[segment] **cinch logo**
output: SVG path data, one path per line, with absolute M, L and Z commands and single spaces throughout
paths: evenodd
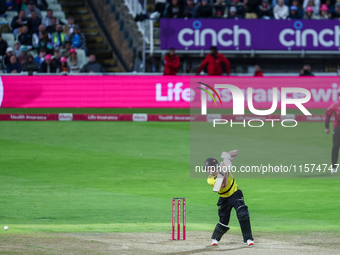
M 301 88 L 292 88 L 289 87 L 285 88 L 281 88 L 281 115 L 286 115 L 286 108 L 287 104 L 293 104 L 299 108 L 303 114 L 308 115 L 313 115 L 301 104 L 308 102 L 311 98 L 311 93 L 307 89 Z M 234 85 L 226 84 L 215 84 L 215 88 L 222 89 L 226 89 L 230 90 L 233 100 L 233 115 L 244 115 L 244 110 L 245 96 L 240 88 Z M 273 113 L 277 108 L 278 96 L 278 90 L 275 86 L 273 89 L 272 96 L 272 105 L 270 109 L 266 110 L 259 110 L 254 108 L 253 103 L 253 90 L 250 86 L 246 91 L 247 97 L 247 102 L 249 110 L 255 115 L 269 115 Z M 201 115 L 207 115 L 207 99 L 205 89 L 198 88 L 202 90 L 201 97 Z M 303 98 L 287 98 L 287 94 L 291 93 L 301 93 L 307 95 Z M 213 87 L 202 83 L 198 83 L 207 87 L 213 91 L 217 95 L 218 95 L 217 91 Z M 211 93 L 207 93 L 212 97 L 213 97 Z M 221 100 L 219 96 L 217 97 Z
M 279 40 L 281 44 L 287 47 L 297 46 L 298 47 L 307 47 L 307 38 L 312 38 L 312 43 L 313 47 L 317 47 L 320 45 L 325 47 L 340 46 L 340 26 L 334 26 L 333 30 L 328 28 L 321 30 L 319 33 L 313 29 L 303 29 L 303 23 L 300 21 L 295 21 L 294 26 L 295 30 L 291 29 L 285 29 L 280 32 L 279 36 Z M 326 41 L 325 37 L 329 37 Z
M 200 30 L 202 26 L 201 21 L 197 20 L 192 23 L 193 29 L 189 28 L 185 28 L 181 30 L 178 34 L 178 42 L 182 45 L 186 47 L 193 46 L 206 46 L 206 38 L 208 35 L 211 40 L 211 44 L 208 45 L 218 45 L 226 47 L 233 46 L 237 47 L 240 43 L 240 39 L 241 35 L 245 38 L 245 46 L 251 46 L 251 36 L 250 32 L 246 29 L 239 28 L 239 25 L 234 25 L 232 29 L 224 28 L 219 31 L 215 31 L 214 29 L 208 28 Z

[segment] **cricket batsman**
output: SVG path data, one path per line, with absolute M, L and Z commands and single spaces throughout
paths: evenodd
M 332 168 L 331 172 L 332 174 L 336 174 L 337 172 L 337 168 L 335 164 L 337 164 L 340 145 L 340 105 L 338 100 L 337 102 L 335 102 L 327 109 L 326 114 L 325 127 L 326 127 L 325 131 L 328 135 L 330 132 L 329 126 L 331 117 L 334 113 L 335 118 L 333 126 L 333 138 L 332 157 L 331 155 L 332 163 Z M 340 99 L 340 92 L 339 94 L 339 101 Z
M 249 214 L 248 207 L 245 205 L 242 191 L 239 189 L 237 184 L 230 171 L 224 174 L 223 181 L 221 184 L 220 189 L 217 188 L 218 193 L 220 196 L 217 204 L 218 208 L 219 221 L 216 226 L 211 238 L 212 242 L 211 245 L 218 245 L 218 243 L 224 234 L 230 229 L 228 225 L 232 208 L 235 208 L 237 216 L 241 229 L 243 237 L 244 242 L 249 246 L 254 245 L 254 240 L 252 234 Z M 216 158 L 208 158 L 205 162 L 205 166 L 207 167 L 209 175 L 207 180 L 208 184 L 214 187 L 218 176 L 218 171 L 214 171 L 216 170 L 219 164 Z M 230 161 L 232 162 L 238 154 L 237 150 L 228 152 L 231 156 Z M 222 161 L 221 165 L 224 163 Z

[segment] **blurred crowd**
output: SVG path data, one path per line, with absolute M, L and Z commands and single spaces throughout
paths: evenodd
M 0 0 L 0 12 L 1 16 L 6 16 L 6 11 L 18 11 L 17 15 L 12 19 L 11 24 L 12 32 L 15 38 L 14 47 L 8 47 L 8 43 L 4 40 L 0 33 L 0 56 L 2 56 L 2 69 L 9 73 L 19 73 L 23 71 L 32 74 L 33 72 L 48 73 L 64 73 L 95 72 L 104 72 L 104 68 L 100 64 L 96 62 L 96 57 L 91 55 L 87 64 L 82 63 L 88 53 L 86 46 L 86 38 L 72 17 L 68 18 L 67 25 L 53 15 L 53 10 L 47 8 L 46 0 L 25 1 L 27 0 Z M 47 10 L 46 17 L 42 17 L 41 10 Z M 78 58 L 79 52 L 83 54 L 84 58 Z
M 252 19 L 256 18 L 261 19 L 340 19 L 340 0 L 336 1 L 337 0 L 156 0 L 154 14 L 150 17 L 175 18 L 207 18 L 246 19 Z

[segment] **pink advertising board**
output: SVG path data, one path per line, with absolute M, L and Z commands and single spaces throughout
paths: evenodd
M 195 87 L 201 86 L 196 82 L 204 82 L 210 85 L 219 84 L 232 84 L 245 91 L 249 86 L 253 88 L 254 108 L 270 108 L 272 103 L 270 95 L 273 87 L 295 87 L 305 88 L 311 91 L 312 98 L 308 103 L 304 104 L 306 108 L 326 108 L 338 98 L 340 78 L 336 77 L 266 77 L 262 78 L 254 77 L 226 77 L 214 78 L 191 76 L 2 76 L 0 80 L 0 107 L 7 108 L 14 108 L 18 107 L 33 108 L 53 107 L 58 108 L 88 107 L 147 108 L 181 108 L 200 107 L 200 90 Z M 232 108 L 232 100 L 230 91 L 220 91 L 224 108 Z M 214 107 L 214 102 L 208 97 L 208 108 Z M 300 95 L 289 95 L 293 97 Z

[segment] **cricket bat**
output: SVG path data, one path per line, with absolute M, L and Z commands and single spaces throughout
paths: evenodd
M 213 188 L 213 192 L 217 192 L 217 194 L 220 190 L 226 174 L 227 174 L 227 172 L 219 171 L 216 181 Z M 230 160 L 231 159 L 231 155 L 230 154 L 226 152 L 222 152 L 221 158 L 223 159 L 223 160 L 220 165 L 221 169 L 223 169 L 223 167 L 227 167 L 228 170 L 232 165 L 232 164 Z

